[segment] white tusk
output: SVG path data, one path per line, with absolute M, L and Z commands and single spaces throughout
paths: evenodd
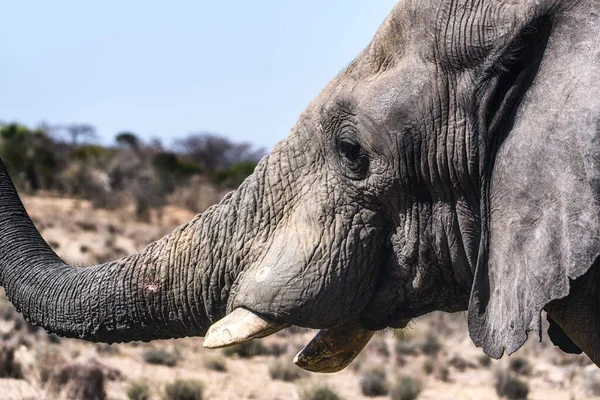
M 244 308 L 238 308 L 220 320 L 211 325 L 205 337 L 203 346 L 210 349 L 226 347 L 270 335 L 291 325 L 287 323 L 278 323 L 270 321 Z

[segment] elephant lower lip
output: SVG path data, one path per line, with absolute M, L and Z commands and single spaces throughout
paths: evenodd
M 372 330 L 380 330 L 388 328 L 399 329 L 405 328 L 413 318 L 388 318 L 382 319 L 374 318 L 364 315 L 360 317 L 360 321 L 362 325 L 365 329 Z

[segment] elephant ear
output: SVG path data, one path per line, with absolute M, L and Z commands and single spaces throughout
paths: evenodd
M 540 331 L 542 309 L 552 300 L 569 295 L 570 281 L 582 276 L 592 265 L 600 253 L 600 47 L 598 39 L 600 19 L 591 9 L 599 9 L 590 1 L 581 1 L 580 6 L 556 15 L 551 19 L 546 42 L 535 46 L 544 46 L 536 73 L 511 116 L 510 128 L 496 148 L 495 157 L 490 157 L 487 178 L 482 195 L 483 237 L 469 305 L 469 330 L 474 343 L 492 357 L 500 358 L 505 350 L 509 355 L 522 346 L 529 331 Z

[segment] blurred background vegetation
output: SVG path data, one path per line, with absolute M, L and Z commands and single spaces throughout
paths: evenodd
M 201 212 L 217 200 L 215 195 L 236 187 L 252 172 L 260 158 L 266 154 L 265 149 L 255 149 L 251 143 L 236 143 L 220 135 L 211 133 L 195 133 L 173 141 L 171 146 L 164 146 L 159 139 L 146 143 L 133 132 L 124 131 L 115 135 L 114 143 L 110 145 L 99 144 L 94 126 L 88 124 L 50 125 L 45 124 L 32 128 L 16 123 L 0 123 L 0 155 L 20 192 L 29 195 L 37 194 L 72 197 L 90 200 L 96 207 L 114 209 L 129 204 L 135 204 L 136 216 L 142 220 L 148 219 L 150 211 L 169 204 L 184 207 L 196 212 Z

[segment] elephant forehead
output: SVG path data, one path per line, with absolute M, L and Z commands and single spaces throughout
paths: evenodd
M 385 150 L 380 146 L 388 146 L 393 143 L 395 135 L 406 126 L 411 125 L 416 121 L 422 121 L 427 115 L 432 96 L 436 94 L 431 92 L 432 87 L 437 87 L 435 80 L 434 72 L 430 71 L 427 65 L 414 58 L 407 63 L 399 65 L 394 71 L 390 71 L 360 85 L 360 89 L 356 89 L 357 97 L 357 114 L 363 128 L 361 132 L 366 142 L 376 149 Z

